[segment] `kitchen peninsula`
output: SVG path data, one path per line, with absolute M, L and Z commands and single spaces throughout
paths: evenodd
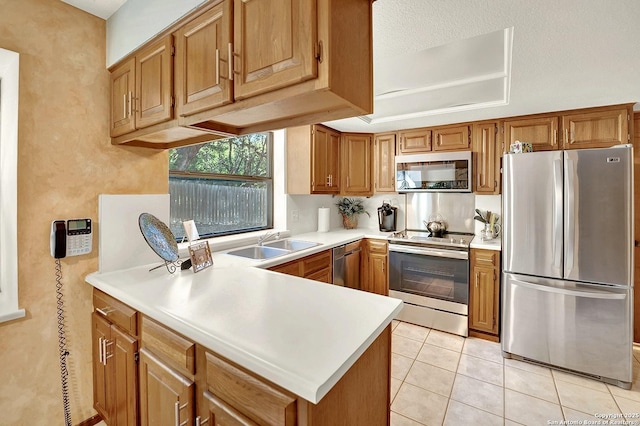
M 140 335 L 140 415 L 143 424 L 164 408 L 152 407 L 153 399 L 144 395 L 154 391 L 152 382 L 158 374 L 146 368 L 164 355 L 169 361 L 167 369 L 188 383 L 190 397 L 186 399 L 177 392 L 175 414 L 178 423 L 197 424 L 209 417 L 229 418 L 236 422 L 241 419 L 249 424 L 318 425 L 340 424 L 363 425 L 388 424 L 391 334 L 389 324 L 403 306 L 399 300 L 286 275 L 240 263 L 224 261 L 214 254 L 214 266 L 194 274 L 190 269 L 169 274 L 164 267 L 150 272 L 148 265 L 107 273 L 91 273 L 85 280 L 94 287 L 94 301 L 114 298 L 112 310 L 120 303 L 138 315 L 129 322 L 137 328 L 131 335 Z M 112 352 L 98 348 L 102 359 L 111 356 Z M 166 345 L 159 345 L 159 336 L 167 336 Z M 173 416 L 174 406 L 165 409 Z

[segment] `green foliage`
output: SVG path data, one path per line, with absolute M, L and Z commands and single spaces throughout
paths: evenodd
M 340 213 L 348 217 L 358 214 L 366 213 L 369 217 L 371 215 L 365 210 L 362 199 L 343 198 L 335 205 L 339 207 L 338 208 Z
M 171 149 L 169 153 L 169 171 L 175 171 L 250 176 L 266 177 L 271 175 L 269 157 L 269 137 L 265 134 L 251 134 L 231 138 L 215 140 L 204 144 Z

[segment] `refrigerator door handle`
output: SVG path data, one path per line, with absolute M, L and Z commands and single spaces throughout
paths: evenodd
M 554 213 L 553 218 L 553 236 L 554 240 L 553 249 L 553 267 L 557 269 L 561 268 L 561 264 L 562 228 L 562 200 L 563 196 L 561 179 L 562 175 L 562 167 L 561 160 L 554 160 L 554 172 L 553 179 L 554 191 L 553 204 L 552 208 Z
M 618 300 L 625 299 L 628 295 L 625 293 L 611 293 L 593 292 L 565 289 L 530 283 L 511 278 L 510 282 L 516 285 L 540 291 L 570 296 L 585 298 L 613 300 Z
M 574 161 L 568 158 L 565 152 L 566 202 L 566 227 L 566 253 L 564 277 L 570 276 L 574 265 L 575 240 L 575 205 L 574 168 Z

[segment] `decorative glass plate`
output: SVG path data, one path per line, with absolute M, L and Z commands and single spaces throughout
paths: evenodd
M 142 213 L 139 217 L 139 225 L 141 232 L 151 249 L 162 258 L 165 262 L 176 262 L 178 259 L 178 246 L 175 237 L 169 228 L 161 221 L 156 217 L 148 213 Z

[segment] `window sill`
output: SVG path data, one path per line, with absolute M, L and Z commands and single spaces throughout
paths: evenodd
M 13 320 L 22 318 L 26 316 L 26 311 L 23 309 L 16 309 L 18 310 L 11 309 L 3 310 L 0 306 L 0 323 L 11 321 Z
M 228 249 L 249 245 L 257 244 L 259 238 L 269 232 L 280 232 L 280 238 L 286 238 L 290 236 L 290 231 L 284 230 L 273 229 L 271 230 L 264 230 L 234 235 L 215 237 L 198 240 L 196 241 L 207 241 L 212 252 L 221 251 Z M 178 244 L 179 254 L 179 258 L 189 258 L 188 247 L 190 243 L 186 242 Z

